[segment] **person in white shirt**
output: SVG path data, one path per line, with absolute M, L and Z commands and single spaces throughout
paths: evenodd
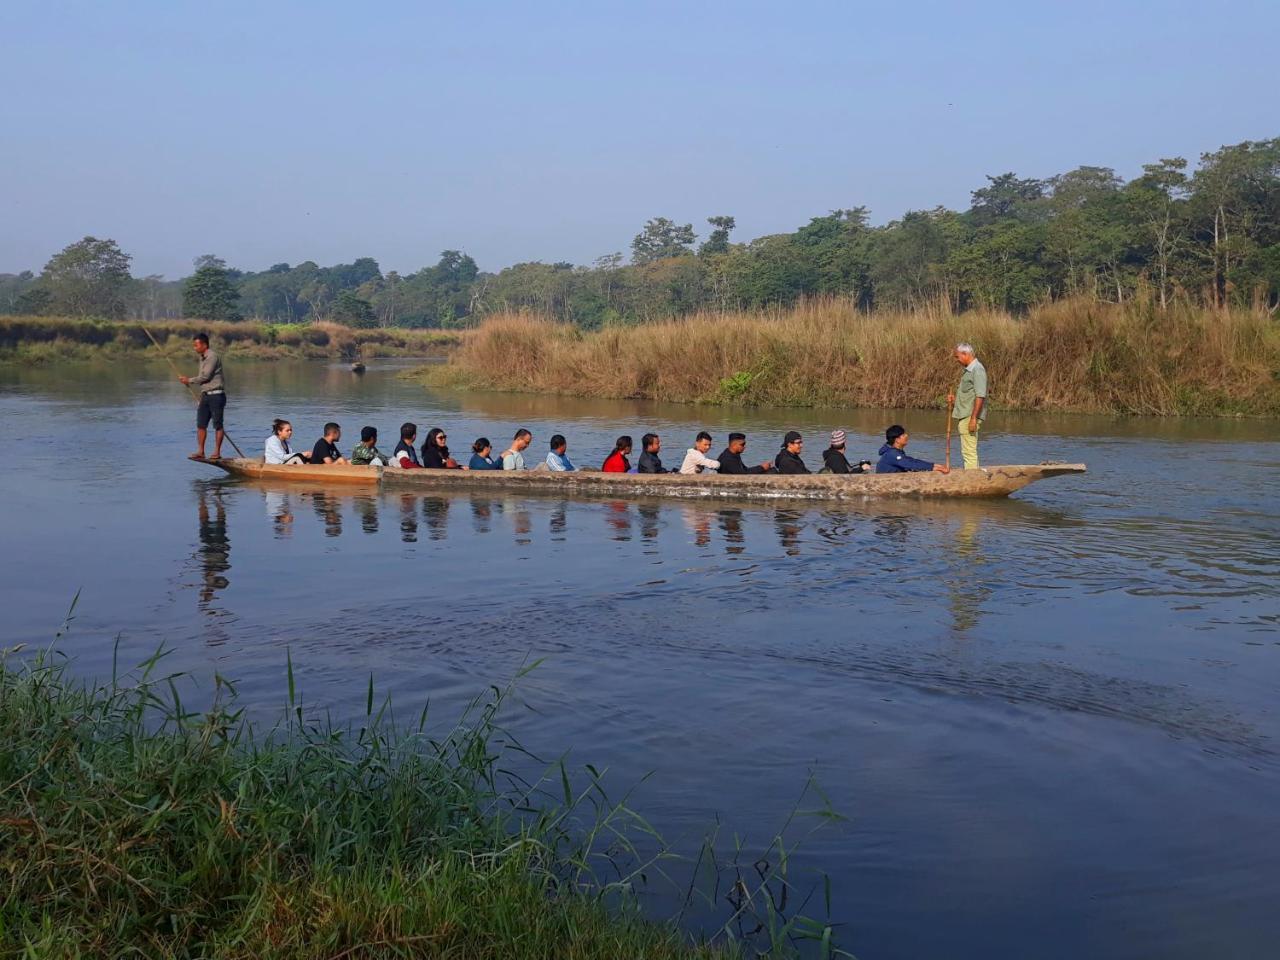
M 713 439 L 709 433 L 703 431 L 698 433 L 693 447 L 687 450 L 684 460 L 679 470 L 681 474 L 692 475 L 718 471 L 720 462 L 705 456 L 712 445 Z
M 516 432 L 512 444 L 502 455 L 503 470 L 525 470 L 523 451 L 530 445 L 532 438 L 531 431 L 522 428 Z
M 264 460 L 265 464 L 290 465 L 302 465 L 309 462 L 309 454 L 292 451 L 289 441 L 292 435 L 292 427 L 289 421 L 277 418 L 273 423 L 273 434 L 265 441 Z

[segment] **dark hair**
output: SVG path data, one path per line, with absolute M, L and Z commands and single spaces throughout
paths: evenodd
M 618 452 L 622 450 L 632 448 L 632 439 L 630 435 L 622 435 L 615 440 L 614 452 Z
M 209 335 L 204 332 L 197 332 L 192 336 L 193 341 L 203 342 L 206 346 L 209 345 Z
M 333 431 L 338 431 L 341 429 L 339 424 L 335 422 L 327 422 L 324 426 L 322 433 L 327 434 Z
M 513 440 L 518 440 L 523 438 L 532 436 L 531 432 L 525 428 L 519 428 L 515 434 Z
M 783 440 L 783 445 L 784 449 L 789 443 L 802 441 L 803 438 L 799 432 L 793 430 L 786 433 Z
M 731 432 L 728 436 L 728 443 L 732 444 L 734 442 L 738 440 L 746 441 L 746 435 L 740 432 Z
M 445 433 L 444 429 L 437 427 L 433 427 L 428 432 L 423 444 L 422 450 L 425 457 L 427 450 L 434 450 L 439 451 L 440 455 L 446 460 L 449 456 L 449 451 L 447 445 L 442 445 L 437 442 L 439 437 Z
M 273 434 L 278 435 L 283 426 L 291 425 L 288 420 L 278 418 L 273 420 L 272 428 Z
M 894 443 L 896 440 L 907 432 L 901 425 L 892 425 L 885 431 L 886 441 L 890 444 Z
M 361 429 L 361 441 L 366 443 L 370 441 L 376 441 L 378 433 L 375 427 L 371 426 L 366 426 Z
M 642 449 L 646 450 L 659 438 L 657 434 L 649 432 L 643 435 L 641 443 L 642 445 Z
M 567 441 L 563 435 L 557 433 L 551 436 L 549 444 L 550 449 L 554 451 L 565 445 Z
M 416 437 L 417 431 L 417 425 L 412 422 L 405 422 L 400 429 L 400 435 L 402 440 L 410 440 Z
M 696 442 L 699 442 L 703 440 L 712 441 L 712 436 L 708 432 L 704 431 L 700 431 L 696 437 Z
M 473 451 L 477 454 L 481 453 L 483 450 L 492 446 L 487 437 L 479 437 L 472 445 Z

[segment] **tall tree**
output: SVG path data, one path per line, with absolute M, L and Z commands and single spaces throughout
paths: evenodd
M 632 241 L 632 259 L 634 264 L 643 264 L 670 257 L 686 256 L 692 254 L 692 246 L 696 239 L 692 224 L 679 225 L 664 217 L 658 217 L 648 221 L 641 232 Z
M 1159 301 L 1162 309 L 1167 308 L 1170 288 L 1170 269 L 1173 259 L 1185 242 L 1186 234 L 1185 200 L 1187 192 L 1188 179 L 1185 173 L 1187 161 L 1179 157 L 1145 165 L 1143 176 L 1130 183 L 1126 189 L 1130 200 L 1132 215 L 1142 226 L 1151 246 L 1152 264 L 1158 289 Z
M 239 294 L 224 260 L 212 254 L 207 254 L 195 259 L 196 272 L 183 283 L 183 311 L 186 316 L 210 320 L 239 321 L 242 317 L 239 308 Z
M 704 256 L 726 253 L 729 249 L 730 235 L 736 224 L 735 218 L 731 216 L 714 216 L 706 219 L 713 229 L 707 239 L 699 248 L 699 254 Z
M 331 315 L 333 320 L 351 327 L 360 328 L 372 328 L 377 326 L 377 316 L 372 306 L 368 301 L 361 298 L 353 291 L 348 288 L 339 292 L 335 300 Z
M 48 294 L 48 311 L 56 313 L 64 313 L 79 317 L 96 316 L 119 319 L 126 315 L 132 280 L 129 270 L 131 256 L 121 251 L 115 240 L 86 237 L 67 246 L 44 266 L 39 283 Z

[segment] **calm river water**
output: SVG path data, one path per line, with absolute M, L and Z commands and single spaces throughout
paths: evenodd
M 829 872 L 843 944 L 861 957 L 1274 957 L 1280 940 L 1280 484 L 1280 425 L 993 415 L 983 451 L 988 462 L 1087 461 L 1090 474 L 1037 484 L 1007 502 L 938 504 L 890 503 L 854 508 L 326 493 L 230 482 L 182 457 L 192 449 L 192 411 L 164 366 L 66 366 L 0 369 L 0 404 L 10 461 L 0 478 L 4 643 L 48 643 L 78 589 L 76 617 L 60 645 L 84 675 L 108 672 L 114 639 L 133 663 L 162 642 L 173 648 L 170 667 L 238 679 L 242 698 L 265 713 L 282 703 L 286 650 L 291 651 L 306 704 L 344 717 L 362 713 L 368 675 L 410 716 L 430 697 L 437 715 L 513 675 L 529 657 L 548 658 L 522 684 L 510 725 L 532 749 L 607 767 L 619 789 L 653 771 L 632 802 L 688 851 L 716 817 L 755 844 L 781 824 L 811 772 L 848 822 L 807 841 L 801 867 Z M 455 451 L 484 433 L 500 448 L 520 424 L 532 428 L 539 457 L 551 432 L 565 432 L 578 463 L 598 466 L 616 434 L 658 429 L 674 462 L 697 429 L 745 429 L 762 460 L 789 426 L 805 431 L 812 466 L 831 427 L 849 429 L 852 452 L 872 458 L 885 423 L 903 420 L 919 456 L 940 456 L 942 416 L 934 413 L 755 411 L 426 392 L 385 365 L 358 379 L 336 364 L 231 365 L 228 427 L 248 453 L 258 456 L 272 416 L 288 416 L 308 447 L 327 418 L 343 422 L 349 448 L 363 423 L 377 424 L 389 451 L 401 420 L 446 427 Z

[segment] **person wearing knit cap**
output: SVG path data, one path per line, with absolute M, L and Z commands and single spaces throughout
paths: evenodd
M 780 474 L 807 474 L 812 473 L 800 457 L 803 447 L 803 439 L 800 433 L 796 431 L 789 431 L 785 435 L 781 449 L 775 458 L 775 467 Z
M 773 463 L 768 461 L 757 465 L 748 466 L 743 462 L 742 455 L 746 446 L 746 436 L 738 431 L 728 434 L 728 447 L 717 456 L 720 464 L 719 473 L 732 475 L 761 474 L 773 469 Z
M 823 453 L 823 458 L 825 470 L 833 474 L 866 473 L 870 466 L 869 461 L 861 461 L 855 466 L 851 466 L 846 457 L 846 434 L 844 430 L 838 429 L 831 432 L 830 445 Z

